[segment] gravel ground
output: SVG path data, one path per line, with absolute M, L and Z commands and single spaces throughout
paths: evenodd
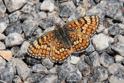
M 124 83 L 124 0 L 0 0 L 0 83 Z M 27 56 L 27 47 L 29 46 L 29 42 L 34 41 L 38 37 L 42 35 L 44 31 L 49 29 L 53 27 L 57 23 L 63 26 L 67 22 L 77 18 L 85 16 L 86 15 L 96 15 L 100 17 L 100 23 L 95 35 L 91 39 L 91 43 L 82 55 L 78 57 L 78 54 L 72 54 L 64 63 L 60 64 L 56 64 L 52 63 L 49 59 L 42 59 L 44 60 L 37 59 Z

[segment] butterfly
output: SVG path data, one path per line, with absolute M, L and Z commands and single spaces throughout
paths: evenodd
M 97 16 L 86 16 L 75 20 L 73 20 L 67 23 L 62 27 L 61 27 L 58 25 L 56 25 L 55 29 L 44 34 L 38 38 L 31 44 L 29 46 L 27 50 L 29 55 L 36 58 L 48 58 L 54 62 L 59 62 L 63 61 L 73 53 L 82 51 L 83 50 L 87 48 L 88 47 L 91 36 L 95 33 L 99 23 L 99 17 Z

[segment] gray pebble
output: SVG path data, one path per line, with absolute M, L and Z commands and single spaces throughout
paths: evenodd
M 28 66 L 21 60 L 17 58 L 13 58 L 11 61 L 14 66 L 16 67 L 17 73 L 21 79 L 25 80 L 30 74 L 30 68 L 28 68 Z
M 19 56 L 23 56 L 27 53 L 28 45 L 29 47 L 29 42 L 28 41 L 24 41 L 22 44 L 20 49 L 19 49 L 17 54 L 16 54 L 19 58 Z
M 2 73 L 2 72 L 5 68 L 6 62 L 1 56 L 0 59 L 0 73 Z
M 15 68 L 12 63 L 9 62 L 9 64 L 8 62 L 4 70 L 0 72 L 0 79 L 7 82 L 8 83 L 12 83 L 13 77 L 14 79 L 15 71 L 16 71 Z
M 43 79 L 45 76 L 45 74 L 41 73 L 37 72 L 39 73 L 34 73 L 29 76 L 25 81 L 25 83 L 41 83 Z
M 118 25 L 114 25 L 110 27 L 109 26 L 108 33 L 113 36 L 120 34 L 120 27 Z
M 0 40 L 3 40 L 7 37 L 5 35 L 0 33 Z
M 18 20 L 17 22 L 16 22 L 9 24 L 5 31 L 5 34 L 8 35 L 8 34 L 16 32 L 16 33 L 20 33 L 21 35 L 22 31 L 22 27 L 21 29 L 22 25 Z
M 52 0 L 46 0 L 42 2 L 40 8 L 41 10 L 46 11 L 52 12 L 55 8 L 54 1 Z
M 119 63 L 115 63 L 113 64 L 108 67 L 108 71 L 112 74 L 114 75 L 118 70 L 124 70 L 124 66 Z
M 66 82 L 69 83 L 79 83 L 81 81 L 82 77 L 81 73 L 78 69 L 77 71 L 72 72 L 67 75 Z
M 19 20 L 19 17 L 21 13 L 20 11 L 16 11 L 16 12 L 10 14 L 9 16 L 9 20 L 12 24 L 12 22 L 17 22 L 15 21 Z
M 14 75 L 13 82 L 14 83 L 22 83 L 22 81 L 20 77 L 16 75 L 15 77 Z
M 90 55 L 85 57 L 85 62 L 89 64 L 91 66 L 95 67 L 100 66 L 100 58 L 99 54 L 95 51 L 94 52 L 90 54 Z
M 6 37 L 5 42 L 6 46 L 9 47 L 16 45 L 18 45 L 22 44 L 22 43 L 24 40 L 21 35 L 22 34 L 16 33 L 11 33 Z
M 20 0 L 22 1 L 18 0 L 13 0 L 15 1 L 11 0 L 4 0 L 6 6 L 10 13 L 11 12 L 12 12 L 22 7 L 26 2 L 26 0 Z
M 91 72 L 90 67 L 87 63 L 86 64 L 84 60 L 80 60 L 78 64 L 77 64 L 79 71 L 83 74 L 81 75 L 86 76 L 90 74 Z
M 64 63 L 66 64 L 62 64 L 62 65 L 58 67 L 57 72 L 58 72 L 59 80 L 62 81 L 66 79 L 69 74 L 70 73 L 76 71 L 76 67 L 73 65 L 69 63 Z
M 115 74 L 110 76 L 109 82 L 112 83 L 124 83 L 124 71 L 119 69 Z
M 94 70 L 93 75 L 93 80 L 96 82 L 100 82 L 106 80 L 108 77 L 108 70 L 105 68 L 101 66 L 98 67 L 97 66 Z
M 110 37 L 102 33 L 99 34 L 94 36 L 92 40 L 93 44 L 97 50 L 104 50 L 109 47 L 110 44 L 114 42 L 113 38 Z
M 0 17 L 4 17 L 5 16 L 6 8 L 2 0 L 0 2 Z
M 91 52 L 95 51 L 95 49 L 91 43 L 90 44 L 85 50 L 88 54 L 93 53 Z
M 41 83 L 57 83 L 57 77 L 58 79 L 57 75 L 48 75 L 44 77 L 40 82 Z
M 75 9 L 75 6 L 73 2 L 71 1 L 63 3 L 60 5 L 60 16 L 62 17 L 66 17 L 67 18 L 73 14 Z
M 4 43 L 2 42 L 0 42 L 0 50 L 2 50 L 6 48 Z
M 8 18 L 4 17 L 5 18 L 1 18 L 0 21 L 0 33 L 3 33 L 6 28 L 7 28 L 9 20 L 8 22 Z
M 51 69 L 53 67 L 54 63 L 52 63 L 50 59 L 46 58 L 45 60 L 44 58 L 42 62 L 43 66 L 44 66 L 49 69 Z
M 34 72 L 39 73 L 37 72 L 44 73 L 48 73 L 48 71 L 46 67 L 40 64 L 37 64 L 32 67 L 32 72 Z
M 114 57 L 113 57 L 108 54 L 104 52 L 104 54 L 103 52 L 100 56 L 100 62 L 104 67 L 108 67 L 112 64 L 114 63 Z

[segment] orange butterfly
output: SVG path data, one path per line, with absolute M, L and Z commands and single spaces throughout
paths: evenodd
M 99 22 L 99 20 L 98 16 L 84 16 L 86 17 L 82 17 L 76 20 L 74 20 L 70 22 L 69 22 L 64 26 L 62 28 L 59 26 L 55 26 L 57 27 L 53 30 L 46 33 L 40 37 L 31 44 L 29 46 L 28 50 L 28 54 L 36 58 L 48 58 L 55 62 L 60 62 L 66 59 L 67 57 L 71 55 L 72 54 L 70 53 L 79 52 L 83 50 L 88 47 L 90 38 L 92 35 L 96 30 L 98 26 Z

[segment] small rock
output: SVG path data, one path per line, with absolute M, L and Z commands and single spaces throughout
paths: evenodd
M 113 75 L 112 76 L 110 76 L 109 81 L 110 83 L 124 83 L 124 77 L 121 75 L 121 78 Z M 121 73 L 120 73 L 121 74 Z M 124 75 L 124 74 L 123 75 Z
M 12 33 L 10 34 L 6 37 L 5 42 L 6 46 L 9 47 L 16 45 L 18 45 L 22 44 L 22 43 L 24 40 L 21 35 L 22 34 L 16 33 Z
M 6 65 L 6 61 L 1 57 L 0 58 L 0 73 L 3 71 Z
M 43 80 L 39 82 L 41 83 L 57 83 L 57 76 L 55 75 L 48 75 L 42 79 Z
M 15 33 L 13 32 L 17 33 L 20 33 L 21 35 L 22 31 L 22 24 L 18 21 L 13 23 L 12 23 L 6 28 L 5 33 L 7 35 L 11 33 Z
M 87 64 L 92 66 L 95 67 L 100 66 L 100 56 L 99 55 L 96 51 L 92 53 L 88 56 L 84 58 L 86 59 L 84 59 Z
M 113 36 L 120 34 L 120 27 L 118 25 L 114 25 L 110 27 L 109 26 L 108 33 Z
M 81 72 L 78 70 L 73 72 L 72 72 L 67 75 L 66 82 L 69 83 L 80 83 L 80 82 L 82 78 Z
M 0 40 L 3 40 L 7 37 L 5 35 L 0 33 Z
M 30 74 L 30 70 L 26 64 L 21 60 L 16 58 L 14 58 L 11 60 L 12 64 L 16 67 L 17 72 L 21 79 L 25 80 Z
M 48 71 L 51 73 L 56 74 L 57 72 L 57 67 L 56 66 L 52 68 Z
M 0 2 L 0 18 L 5 16 L 6 8 L 2 0 Z
M 34 20 L 28 19 L 24 21 L 22 26 L 22 30 L 23 30 L 25 35 L 30 37 L 33 30 L 34 30 L 34 26 L 37 24 L 33 21 Z M 27 16 L 26 17 L 27 19 Z
M 0 79 L 4 81 L 6 81 L 6 83 L 12 83 L 15 73 L 16 70 L 14 66 L 13 67 L 13 63 L 12 65 L 9 61 L 6 65 L 5 69 L 0 73 Z
M 69 63 L 66 63 L 62 64 L 62 65 L 58 67 L 57 71 L 58 73 L 58 77 L 60 81 L 62 81 L 66 79 L 69 74 L 70 73 L 76 71 L 76 67 L 73 65 Z
M 13 79 L 13 82 L 16 83 L 22 83 L 22 81 L 20 77 L 19 76 L 15 76 Z
M 51 69 L 52 68 L 54 64 L 49 60 L 51 59 L 45 58 L 47 59 L 43 59 L 42 63 L 46 68 Z
M 24 41 L 22 45 L 21 46 L 20 50 L 18 51 L 17 56 L 25 56 L 23 55 L 27 53 L 28 45 L 29 47 L 29 42 L 28 41 Z
M 93 76 L 94 79 L 92 79 L 96 81 L 94 82 L 98 82 L 106 80 L 108 77 L 108 70 L 105 68 L 101 66 L 97 67 L 94 69 Z
M 41 10 L 52 12 L 55 8 L 54 2 L 51 0 L 47 0 L 43 1 L 40 7 Z
M 124 56 L 124 44 L 123 43 L 119 43 L 118 41 L 118 43 L 113 45 L 112 48 L 113 50 L 117 52 L 122 56 Z
M 124 57 L 120 56 L 121 55 L 116 55 L 115 57 L 115 61 L 118 62 L 120 62 L 124 60 Z
M 114 58 L 106 53 L 105 52 L 101 54 L 100 57 L 100 62 L 104 67 L 108 67 L 112 64 L 114 63 Z
M 85 64 L 84 60 L 82 61 L 81 59 L 77 65 L 80 72 L 81 72 L 83 76 L 86 76 L 90 74 L 91 72 L 90 67 L 86 62 Z
M 115 63 L 113 64 L 108 67 L 108 71 L 112 74 L 114 74 L 119 70 L 124 70 L 124 66 L 119 63 Z
M 99 33 L 105 30 L 105 26 L 104 26 L 101 24 L 99 24 L 99 26 L 97 30 L 98 34 Z
M 43 79 L 43 78 L 46 76 L 42 73 L 37 72 L 39 73 L 34 73 L 30 75 L 31 76 L 27 78 L 24 83 L 41 83 Z
M 9 20 L 12 24 L 12 22 L 16 22 L 18 20 L 21 13 L 22 12 L 17 11 L 15 12 L 10 14 L 9 16 Z
M 124 36 L 120 35 L 117 35 L 117 38 L 118 42 L 124 44 Z
M 109 47 L 109 44 L 115 41 L 110 37 L 102 33 L 99 34 L 94 36 L 92 40 L 93 44 L 97 50 L 104 50 Z
M 67 18 L 71 16 L 72 15 L 74 15 L 72 14 L 76 11 L 74 11 L 76 7 L 75 6 L 73 2 L 74 1 L 70 1 L 68 2 L 62 3 L 60 6 L 60 16 L 62 17 L 66 17 Z
M 2 50 L 6 48 L 4 43 L 2 42 L 0 42 L 0 50 Z
M 47 18 L 47 14 L 44 12 L 40 12 L 37 14 L 41 17 L 40 18 L 44 19 Z
M 0 56 L 1 56 L 6 60 L 8 61 L 12 59 L 12 52 L 8 50 L 0 50 Z
M 37 64 L 32 67 L 32 72 L 34 72 L 39 73 L 37 72 L 44 73 L 48 73 L 48 72 L 47 68 L 40 64 Z
M 12 12 L 22 7 L 26 2 L 26 0 L 20 0 L 22 1 L 18 0 L 4 0 L 6 6 L 10 13 L 11 12 Z
M 77 64 L 79 62 L 80 58 L 75 56 L 71 56 L 70 59 L 70 63 L 75 64 Z
M 0 22 L 0 33 L 3 33 L 4 31 L 7 27 L 7 26 L 6 22 Z
M 85 50 L 88 54 L 93 53 L 91 52 L 95 51 L 95 49 L 91 43 Z

